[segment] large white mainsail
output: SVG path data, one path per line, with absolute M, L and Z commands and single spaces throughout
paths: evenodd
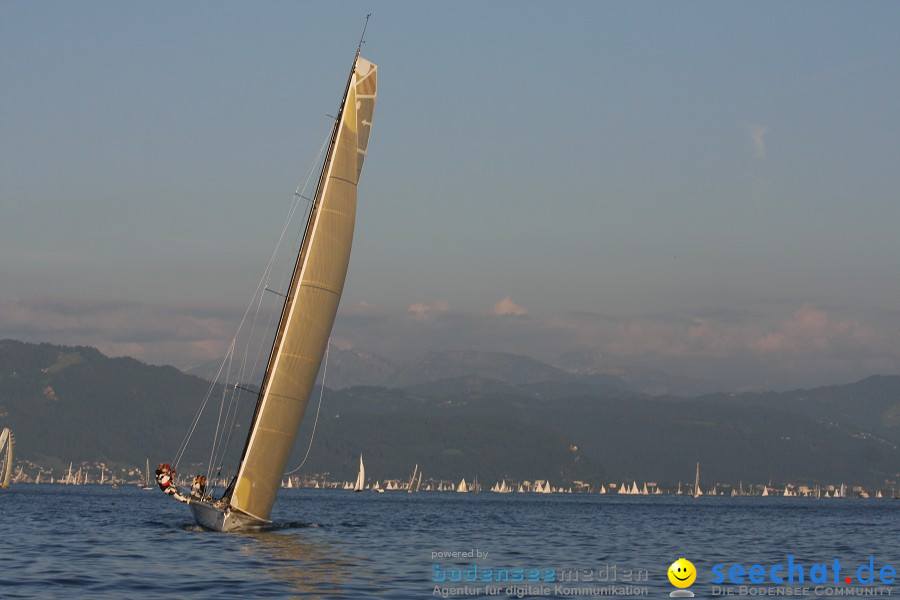
M 355 222 L 357 186 L 367 148 L 376 98 L 377 66 L 361 57 L 358 47 L 320 176 L 258 399 L 255 412 L 236 478 L 218 503 L 192 502 L 191 507 L 199 523 L 208 528 L 226 531 L 267 522 L 326 348 L 346 277 Z

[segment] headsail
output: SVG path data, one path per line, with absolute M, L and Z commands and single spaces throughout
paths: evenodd
M 330 148 L 323 167 L 267 368 L 250 432 L 233 489 L 228 500 L 230 507 L 258 520 L 268 520 L 276 495 L 328 342 L 346 276 L 355 221 L 357 185 L 366 153 L 376 97 L 377 67 L 357 54 L 332 137 Z

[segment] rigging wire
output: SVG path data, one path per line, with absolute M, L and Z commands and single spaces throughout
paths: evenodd
M 230 373 L 230 367 L 237 343 L 254 303 L 258 304 L 251 325 L 251 332 L 247 338 L 241 368 L 241 377 L 246 376 L 247 354 L 252 336 L 252 332 L 259 317 L 261 301 L 265 284 L 270 281 L 278 253 L 287 232 L 302 199 L 306 199 L 309 209 L 312 201 L 303 195 L 323 158 L 329 144 L 331 136 L 330 131 L 318 152 L 304 182 L 298 184 L 282 229 L 274 249 L 251 301 L 244 312 L 236 333 L 200 406 L 192 421 L 187 433 L 181 443 L 172 463 L 175 470 L 182 459 L 196 430 L 200 419 L 227 365 L 229 365 L 219 412 L 219 418 L 213 443 L 213 458 L 217 454 L 216 449 L 225 401 Z M 223 461 L 233 430 L 233 426 L 219 454 Z M 239 389 L 235 385 L 232 391 L 232 401 L 226 414 L 226 421 Z M 253 371 L 259 363 L 262 351 L 258 350 L 254 363 Z M 213 465 L 220 461 L 211 461 L 208 467 L 207 479 L 211 474 Z M 237 406 L 232 414 L 232 421 L 237 419 Z M 271 326 L 272 317 L 271 313 L 267 327 Z M 286 280 L 283 275 L 282 283 Z M 258 296 L 260 301 L 255 302 Z
M 183 440 L 176 454 L 173 464 L 176 469 L 189 443 L 207 403 L 211 397 L 217 382 L 228 359 L 228 356 L 233 352 L 236 340 L 237 338 L 233 339 L 229 348 L 216 376 L 211 384 L 209 389 L 194 418 L 187 434 Z
M 210 459 L 207 471 L 207 479 L 210 478 L 217 445 L 220 435 L 220 427 L 222 420 L 222 414 L 225 404 L 225 398 L 228 394 L 227 385 L 223 387 L 218 419 L 215 430 L 213 442 L 210 455 Z M 229 356 L 227 364 L 228 364 L 228 372 L 230 373 L 232 361 L 233 361 L 233 351 Z
M 327 371 L 328 358 L 330 347 L 330 337 L 326 349 L 322 381 L 320 388 L 320 396 L 309 444 L 306 453 L 299 466 L 283 475 L 284 476 L 289 476 L 302 468 L 306 461 L 309 455 L 314 438 L 321 407 L 325 386 L 325 382 Z
M 208 466 L 208 480 L 215 465 L 218 465 L 217 478 L 221 475 L 221 471 L 234 431 L 238 414 L 240 399 L 239 395 L 242 391 L 237 382 L 245 381 L 247 374 L 255 372 L 263 344 L 259 344 L 260 350 L 257 351 L 257 356 L 252 367 L 248 372 L 247 365 L 249 350 L 259 316 L 264 294 L 260 291 L 257 296 L 258 300 L 255 314 L 247 337 L 247 341 L 244 345 L 244 350 L 240 368 L 233 387 L 231 397 L 222 429 L 223 436 L 227 430 L 227 436 L 223 445 L 216 452 L 216 445 L 214 441 L 214 456 Z M 264 331 L 269 330 L 275 310 L 274 306 L 270 313 L 269 320 Z M 225 381 L 232 381 L 230 367 Z M 264 279 L 268 280 L 271 275 L 271 269 Z M 222 402 L 224 406 L 224 397 Z

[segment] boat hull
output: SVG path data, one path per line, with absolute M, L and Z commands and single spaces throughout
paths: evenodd
M 256 529 L 270 525 L 269 521 L 257 519 L 228 507 L 222 508 L 204 501 L 192 501 L 189 505 L 198 524 L 205 529 L 222 532 L 228 532 L 252 529 Z

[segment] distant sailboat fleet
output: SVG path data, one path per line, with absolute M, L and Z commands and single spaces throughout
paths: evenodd
M 696 463 L 694 483 L 679 482 L 671 487 L 663 487 L 655 482 L 631 480 L 630 482 L 589 484 L 581 481 L 574 481 L 569 485 L 554 486 L 549 480 L 537 480 L 516 482 L 506 478 L 494 483 L 487 491 L 500 494 L 516 493 L 563 494 L 580 493 L 639 496 L 688 495 L 693 498 L 725 496 L 736 497 L 769 497 L 844 498 L 900 498 L 900 490 L 868 490 L 860 486 L 849 487 L 845 484 L 835 485 L 800 485 L 789 483 L 779 488 L 771 483 L 745 486 L 742 480 L 737 487 L 715 482 L 704 491 L 700 483 L 700 464 Z M 468 480 L 464 477 L 457 482 L 447 479 L 423 479 L 423 470 L 416 464 L 409 479 L 387 479 L 366 483 L 365 467 L 360 455 L 360 465 L 356 480 L 329 481 L 315 477 L 289 477 L 282 482 L 282 488 L 289 489 L 303 488 L 352 490 L 357 492 L 369 490 L 379 492 L 404 491 L 408 493 L 430 492 L 479 493 L 482 489 L 475 477 Z
M 371 482 L 361 453 L 355 480 L 333 481 L 320 475 L 288 476 L 282 480 L 280 487 L 287 490 L 310 489 L 413 493 L 422 492 L 478 493 L 482 491 L 493 493 L 585 494 L 635 496 L 689 495 L 693 498 L 726 496 L 731 497 L 809 498 L 816 499 L 900 499 L 900 489 L 871 487 L 845 484 L 813 485 L 788 483 L 779 485 L 772 482 L 750 485 L 740 481 L 737 486 L 719 482 L 703 487 L 700 481 L 700 464 L 696 463 L 694 481 L 690 483 L 680 482 L 664 485 L 649 481 L 639 482 L 634 478 L 629 481 L 590 483 L 577 480 L 556 486 L 546 479 L 516 481 L 507 477 L 496 482 L 489 488 L 482 489 L 477 477 L 463 478 L 459 480 L 426 478 L 419 464 L 414 465 L 411 475 L 402 479 L 382 479 Z M 155 489 L 148 459 L 142 468 L 124 468 L 112 469 L 104 463 L 69 463 L 57 477 L 51 469 L 25 461 L 13 464 L 15 438 L 7 428 L 0 432 L 0 489 L 17 484 L 54 485 L 99 485 L 115 487 L 119 484 L 132 484 L 144 490 Z M 224 479 L 214 484 L 227 483 Z
M 549 480 L 520 481 L 504 478 L 494 483 L 488 492 L 501 494 L 516 493 L 560 494 L 585 493 L 603 495 L 653 496 L 686 494 L 696 499 L 702 496 L 759 497 L 794 497 L 820 499 L 860 498 L 865 499 L 900 499 L 900 488 L 870 488 L 846 484 L 814 485 L 787 483 L 780 486 L 771 482 L 745 486 L 742 480 L 735 486 L 715 482 L 704 492 L 700 480 L 700 463 L 696 462 L 693 484 L 680 482 L 665 488 L 655 482 L 645 481 L 640 485 L 637 480 L 592 484 L 576 480 L 567 485 L 553 486 Z M 15 436 L 7 427 L 0 430 L 0 489 L 5 489 L 16 483 L 71 485 L 104 485 L 115 488 L 120 483 L 134 484 L 145 491 L 156 488 L 151 478 L 149 458 L 145 462 L 144 468 L 127 468 L 111 469 L 104 463 L 69 463 L 62 477 L 55 477 L 52 470 L 21 459 L 17 468 L 14 462 Z M 360 454 L 356 479 L 348 481 L 332 481 L 320 476 L 289 476 L 282 480 L 280 487 L 284 489 L 342 489 L 357 492 L 370 491 L 379 492 L 404 491 L 408 493 L 429 492 L 478 493 L 483 490 L 476 475 L 468 482 L 464 476 L 456 483 L 449 479 L 424 479 L 422 468 L 416 463 L 408 479 L 384 479 L 369 483 L 362 453 Z M 228 481 L 224 478 L 213 483 L 220 486 Z

